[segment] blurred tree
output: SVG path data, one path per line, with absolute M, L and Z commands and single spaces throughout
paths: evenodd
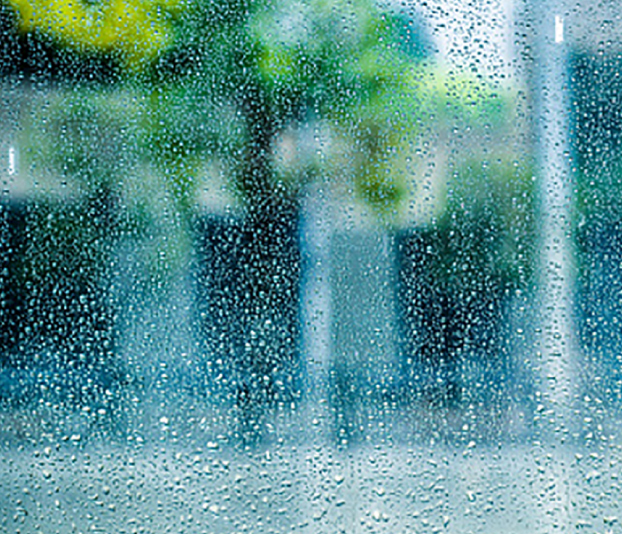
M 351 181 L 347 187 L 387 222 L 404 202 L 414 181 L 409 161 L 417 134 L 449 116 L 472 115 L 480 103 L 486 121 L 494 121 L 500 99 L 477 80 L 443 73 L 424 61 L 431 49 L 414 11 L 366 0 L 311 0 L 113 0 L 94 2 L 79 0 L 8 0 L 18 14 L 20 30 L 85 58 L 112 61 L 134 90 L 142 93 L 146 108 L 141 145 L 151 154 L 151 161 L 167 179 L 180 211 L 189 221 L 196 201 L 197 175 L 207 159 L 216 162 L 230 181 L 245 209 L 243 240 L 244 256 L 236 291 L 245 346 L 237 361 L 238 400 L 245 435 L 254 435 L 264 405 L 282 399 L 274 370 L 291 364 L 297 349 L 290 315 L 298 292 L 298 259 L 290 254 L 302 190 L 310 180 L 330 176 Z
M 387 170 L 396 146 L 417 126 L 420 115 L 411 74 L 429 48 L 415 14 L 388 7 L 381 8 L 366 0 L 350 3 L 316 1 L 306 4 L 282 1 L 162 0 L 119 0 L 100 2 L 57 0 L 8 0 L 18 13 L 17 25 L 23 34 L 38 36 L 38 41 L 76 52 L 88 62 L 104 57 L 120 65 L 144 89 L 151 90 L 154 127 L 151 132 L 157 157 L 169 171 L 179 165 L 184 176 L 177 179 L 180 197 L 189 193 L 192 155 L 215 157 L 219 147 L 240 194 L 251 210 L 295 194 L 309 173 L 299 172 L 284 177 L 275 164 L 275 151 L 280 137 L 291 128 L 311 121 L 330 120 L 334 130 L 355 143 L 362 156 L 356 158 L 358 193 L 380 209 L 401 197 L 405 186 L 398 173 Z M 202 107 L 197 117 L 201 124 L 190 124 L 181 117 L 198 104 Z M 307 171 L 317 170 L 317 162 L 310 159 Z
M 236 294 L 241 312 L 239 319 L 243 339 L 237 358 L 237 398 L 243 435 L 254 438 L 260 430 L 264 407 L 273 402 L 291 401 L 292 386 L 286 383 L 296 376 L 298 342 L 297 321 L 299 262 L 296 251 L 296 226 L 302 189 L 308 181 L 335 173 L 336 151 L 346 144 L 350 149 L 341 171 L 353 177 L 353 189 L 379 213 L 391 212 L 405 195 L 406 179 L 394 166 L 399 145 L 417 125 L 418 110 L 406 77 L 423 55 L 415 34 L 401 41 L 400 37 L 412 29 L 407 14 L 391 9 L 380 9 L 370 2 L 215 2 L 190 4 L 182 16 L 180 36 L 174 47 L 153 66 L 150 81 L 157 87 L 168 86 L 177 97 L 170 100 L 171 91 L 158 93 L 158 109 L 167 111 L 174 103 L 194 101 L 199 93 L 207 102 L 200 125 L 184 131 L 205 132 L 202 142 L 212 142 L 212 154 L 217 154 L 246 210 L 240 273 Z M 186 162 L 202 141 L 173 136 L 180 128 L 173 125 L 158 132 L 166 135 L 158 143 L 172 159 Z M 330 130 L 329 147 L 304 138 L 304 130 L 318 137 Z M 180 115 L 168 113 L 169 119 Z
M 247 343 L 237 362 L 238 395 L 244 432 L 253 435 L 259 414 L 256 408 L 279 398 L 279 387 L 274 383 L 275 369 L 291 361 L 297 349 L 287 311 L 296 302 L 298 261 L 296 257 L 284 258 L 294 238 L 300 191 L 307 181 L 327 170 L 321 168 L 321 158 L 301 154 L 314 148 L 299 142 L 295 147 L 294 165 L 279 165 L 279 148 L 304 125 L 332 130 L 331 150 L 349 144 L 349 166 L 354 168 L 354 190 L 379 212 L 390 212 L 406 193 L 405 174 L 395 171 L 396 147 L 409 143 L 411 131 L 418 126 L 418 110 L 408 75 L 427 52 L 426 44 L 412 14 L 364 0 L 353 2 L 330 2 L 250 1 L 113 0 L 105 3 L 62 0 L 9 0 L 19 15 L 19 30 L 32 33 L 80 53 L 111 58 L 125 69 L 126 75 L 148 94 L 148 124 L 145 130 L 146 145 L 160 171 L 168 177 L 181 211 L 188 213 L 193 209 L 197 168 L 206 157 L 220 160 L 246 209 L 243 264 L 236 293 L 245 312 L 239 319 Z

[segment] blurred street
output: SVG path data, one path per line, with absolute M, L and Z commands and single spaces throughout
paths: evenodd
M 619 443 L 590 451 L 566 447 L 550 449 L 536 445 L 488 447 L 471 442 L 461 446 L 361 446 L 341 451 L 327 446 L 278 446 L 250 452 L 237 452 L 213 441 L 198 449 L 149 447 L 127 448 L 101 445 L 85 448 L 69 443 L 58 448 L 3 451 L 0 474 L 3 481 L 0 498 L 1 531 L 5 532 L 36 533 L 203 533 L 392 533 L 446 533 L 535 534 L 553 532 L 618 532 L 621 509 L 619 480 L 622 451 Z M 551 519 L 560 518 L 564 522 L 553 529 Z

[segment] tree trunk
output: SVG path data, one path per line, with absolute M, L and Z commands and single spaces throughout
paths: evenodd
M 247 212 L 243 223 L 240 255 L 239 288 L 240 326 L 244 341 L 236 360 L 236 404 L 240 437 L 246 442 L 258 440 L 264 435 L 268 408 L 292 402 L 297 395 L 297 375 L 299 335 L 298 307 L 300 278 L 300 258 L 298 242 L 298 203 L 275 181 L 271 161 L 272 141 L 276 127 L 267 99 L 259 87 L 252 87 L 245 95 L 242 105 L 246 119 L 249 138 L 247 148 L 246 165 L 240 184 L 247 200 Z

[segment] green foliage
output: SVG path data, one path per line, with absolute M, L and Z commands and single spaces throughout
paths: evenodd
M 213 2 L 191 2 L 180 20 L 177 43 L 150 72 L 153 87 L 170 87 L 173 94 L 180 83 L 188 90 L 189 97 L 177 96 L 180 103 L 195 101 L 197 94 L 204 96 L 205 106 L 203 135 L 210 140 L 209 155 L 223 160 L 244 202 L 259 203 L 267 197 L 294 195 L 309 176 L 328 172 L 312 158 L 296 170 L 275 164 L 272 152 L 279 137 L 306 124 L 326 124 L 340 142 L 348 144 L 360 154 L 355 160 L 355 188 L 364 200 L 377 207 L 393 205 L 402 198 L 404 186 L 390 172 L 391 159 L 388 154 L 396 138 L 415 134 L 417 122 L 413 120 L 412 89 L 405 81 L 405 75 L 421 56 L 412 34 L 404 44 L 396 41 L 408 28 L 408 17 L 391 9 L 384 10 L 364 1 L 349 3 L 316 1 L 303 3 L 280 1 L 267 3 L 227 4 L 226 9 Z M 188 147 L 193 141 L 180 141 L 187 129 L 179 134 L 177 143 Z
M 129 70 L 139 70 L 169 45 L 172 38 L 171 20 L 183 5 L 179 0 L 110 0 L 103 2 L 92 2 L 81 0 L 8 0 L 19 16 L 19 26 L 22 32 L 37 32 L 52 39 L 61 45 L 88 53 L 98 52 L 116 55 Z
M 107 111 L 103 99 L 115 101 L 114 90 L 97 95 L 79 90 L 57 122 L 60 138 L 67 142 L 57 144 L 57 166 L 68 176 L 82 177 L 82 183 L 105 183 L 110 185 L 129 168 L 121 158 L 101 156 L 118 141 L 106 139 L 118 133 L 121 144 L 134 144 L 147 164 L 165 177 L 169 192 L 186 218 L 192 213 L 199 188 L 199 177 L 209 160 L 222 170 L 242 203 L 255 208 L 269 204 L 294 202 L 306 182 L 320 175 L 334 181 L 349 180 L 349 189 L 385 221 L 404 208 L 419 179 L 408 166 L 418 138 L 457 123 L 503 125 L 509 112 L 505 97 L 476 76 L 444 70 L 427 61 L 426 37 L 411 14 L 404 9 L 378 5 L 370 1 L 313 0 L 309 2 L 278 0 L 190 0 L 164 3 L 161 11 L 143 13 L 165 22 L 165 28 L 154 25 L 153 31 L 167 34 L 139 61 L 129 60 L 124 47 L 140 45 L 114 33 L 117 26 L 112 24 L 106 45 L 71 27 L 45 27 L 65 46 L 87 50 L 118 51 L 129 77 L 119 91 L 134 94 L 130 109 Z M 303 131 L 323 131 L 326 139 L 322 150 L 299 133 Z M 280 142 L 293 143 L 292 157 L 279 158 Z M 80 3 L 63 5 L 63 10 L 88 9 Z M 19 3 L 21 16 L 36 4 Z M 134 124 L 127 128 L 117 120 L 125 115 Z M 23 29 L 39 28 L 36 16 Z M 125 148 L 112 148 L 113 153 L 126 154 Z M 105 3 L 101 12 L 114 8 Z
M 438 223 L 445 251 L 439 256 L 441 278 L 449 276 L 451 284 L 470 290 L 479 291 L 492 288 L 499 290 L 524 287 L 532 275 L 536 232 L 535 205 L 535 185 L 532 163 L 501 160 L 490 162 L 478 160 L 468 162 L 458 168 L 449 184 L 447 209 Z

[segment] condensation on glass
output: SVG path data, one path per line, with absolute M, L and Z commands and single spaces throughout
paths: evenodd
M 615 532 L 619 529 L 622 383 L 622 23 L 615 3 L 519 0 L 410 2 L 261 0 L 233 2 L 221 0 L 5 0 L 0 7 L 0 530 L 4 532 L 365 533 L 431 532 L 464 533 Z

